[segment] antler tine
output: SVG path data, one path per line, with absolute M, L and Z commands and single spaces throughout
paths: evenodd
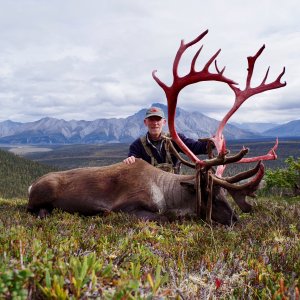
M 203 70 L 208 71 L 209 68 L 212 62 L 215 61 L 216 57 L 218 56 L 221 51 L 221 49 L 219 49 L 209 60 L 205 65 L 203 69 Z M 222 75 L 221 73 L 217 72 L 218 74 Z
M 196 168 L 196 164 L 186 160 L 180 155 L 172 143 L 170 137 L 165 136 L 166 140 L 166 144 L 167 146 L 176 158 L 180 161 L 187 166 L 191 167 L 192 168 Z
M 278 138 L 277 138 L 274 146 L 269 150 L 267 154 L 261 156 L 251 157 L 247 158 L 243 157 L 239 160 L 234 162 L 241 163 L 247 163 L 261 161 L 272 160 L 276 160 L 277 158 L 276 149 L 277 151 L 278 145 Z M 219 165 L 216 171 L 216 176 L 221 177 L 224 172 L 226 165 Z
M 225 70 L 226 66 L 225 65 L 221 71 L 219 71 L 217 64 L 217 60 L 215 60 L 215 67 L 217 71 L 219 74 L 223 74 Z
M 255 157 L 243 158 L 237 163 L 247 163 L 254 162 L 262 160 L 264 161 L 269 160 L 276 160 L 277 158 L 276 149 L 277 151 L 278 145 L 278 139 L 277 137 L 275 144 L 269 151 L 266 155 L 259 156 Z
M 168 88 L 166 84 L 165 84 L 156 76 L 157 70 L 153 70 L 152 72 L 152 76 L 159 85 L 165 92 L 166 94 L 167 88 Z
M 184 40 L 181 40 L 181 43 L 174 60 L 173 65 L 173 79 L 178 78 L 178 66 L 181 58 L 183 54 L 186 50 L 187 49 L 201 40 L 208 32 L 208 30 L 206 30 L 202 33 L 192 41 L 186 44 L 184 44 Z M 193 62 L 195 65 L 195 62 L 202 48 L 201 46 L 200 50 L 198 50 L 194 58 Z
M 261 54 L 265 48 L 265 45 L 263 45 L 253 57 L 249 56 L 248 58 L 247 56 L 248 64 L 248 73 L 246 81 L 246 89 L 249 89 L 250 87 L 252 77 L 255 63 L 257 59 Z
M 257 173 L 260 168 L 260 166 L 262 162 L 260 161 L 259 161 L 254 168 L 251 169 L 237 174 L 233 176 L 229 177 L 223 177 L 222 179 L 230 183 L 235 183 L 245 179 L 249 178 L 253 176 Z
M 261 163 L 260 162 L 258 170 L 253 174 L 257 174 L 256 175 L 253 179 L 248 182 L 239 185 L 229 182 L 226 180 L 222 178 L 222 179 L 215 176 L 213 177 L 214 183 L 223 187 L 224 187 L 229 190 L 245 190 L 245 188 L 255 185 L 259 183 L 263 177 L 264 173 L 264 165 Z
M 191 65 L 190 73 L 194 73 L 196 72 L 195 69 L 195 64 L 199 55 L 203 48 L 203 44 L 198 51 L 196 53 L 193 58 Z
M 230 156 L 226 157 L 228 156 L 219 155 L 216 157 L 212 159 L 209 159 L 205 160 L 205 167 L 209 168 L 210 167 L 218 165 L 224 165 L 240 161 L 248 152 L 248 149 L 246 148 L 241 150 L 240 151 L 240 152 L 234 155 Z
M 267 71 L 263 80 L 261 84 L 262 85 L 264 85 L 267 79 L 269 73 L 270 67 L 268 67 Z

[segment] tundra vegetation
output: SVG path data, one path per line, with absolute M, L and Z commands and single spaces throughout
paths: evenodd
M 26 212 L 26 197 L 10 196 L 1 189 L 0 210 L 0 298 L 9 299 L 172 299 L 299 299 L 300 278 L 300 196 L 281 197 L 271 194 L 273 190 L 268 188 L 268 180 L 262 196 L 256 199 L 253 214 L 241 214 L 235 206 L 240 216 L 239 222 L 232 227 L 217 226 L 211 227 L 196 219 L 182 220 L 162 225 L 152 222 L 143 222 L 124 214 L 110 214 L 103 217 L 84 217 L 55 210 L 52 215 L 43 220 L 37 219 Z M 1 166 L 15 166 L 9 174 L 11 180 L 20 176 L 20 172 L 31 178 L 41 176 L 37 171 L 47 173 L 49 169 L 0 150 Z M 289 161 L 293 161 L 292 165 L 299 163 L 299 159 L 290 158 L 285 168 L 270 170 L 270 172 L 287 172 L 291 178 L 299 175 L 290 165 Z M 5 182 L 6 173 L 1 173 L 1 182 Z

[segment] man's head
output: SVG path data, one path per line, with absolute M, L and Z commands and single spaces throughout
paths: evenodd
M 144 123 L 148 128 L 148 131 L 152 139 L 157 139 L 160 137 L 162 130 L 163 126 L 166 124 L 166 120 L 164 114 L 164 113 L 161 108 L 155 107 L 150 107 L 146 112 Z
M 159 117 L 163 119 L 165 119 L 164 113 L 162 109 L 157 107 L 151 107 L 146 111 L 145 118 L 145 119 L 150 117 L 155 116 Z

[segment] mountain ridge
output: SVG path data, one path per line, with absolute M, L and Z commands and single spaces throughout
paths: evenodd
M 143 108 L 134 114 L 125 118 L 96 119 L 92 121 L 80 120 L 68 120 L 46 117 L 36 121 L 24 123 L 16 122 L 8 120 L 0 122 L 0 144 L 87 144 L 110 143 L 118 143 L 122 142 L 129 143 L 146 133 L 146 128 L 143 122 L 147 108 Z M 195 139 L 209 137 L 215 133 L 220 122 L 203 114 L 198 112 L 188 112 L 179 107 L 176 111 L 176 129 L 187 136 Z M 275 132 L 280 132 L 281 127 L 276 124 L 265 132 L 259 132 L 244 129 L 245 127 L 235 124 L 227 124 L 224 129 L 224 135 L 226 139 L 251 139 L 265 136 L 269 137 L 276 136 Z M 152 106 L 160 107 L 164 112 L 167 118 L 167 106 L 160 103 L 153 103 Z M 293 122 L 294 129 L 298 127 L 294 125 L 299 123 L 299 132 L 292 131 L 294 135 L 300 136 L 300 120 Z M 287 122 L 284 133 L 288 131 L 288 127 Z M 271 131 L 277 127 L 277 131 Z M 165 131 L 169 130 L 166 125 Z

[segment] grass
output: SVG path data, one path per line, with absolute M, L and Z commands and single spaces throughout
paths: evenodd
M 43 220 L 26 213 L 26 199 L 0 199 L 0 298 L 9 299 L 201 299 L 299 299 L 300 279 L 300 197 L 291 199 L 272 199 L 264 198 L 257 200 L 254 212 L 250 215 L 246 214 L 241 215 L 239 223 L 232 227 L 216 226 L 210 227 L 196 220 L 187 220 L 161 225 L 151 222 L 143 222 L 124 214 L 110 214 L 103 217 L 84 217 L 55 210 L 51 216 Z

